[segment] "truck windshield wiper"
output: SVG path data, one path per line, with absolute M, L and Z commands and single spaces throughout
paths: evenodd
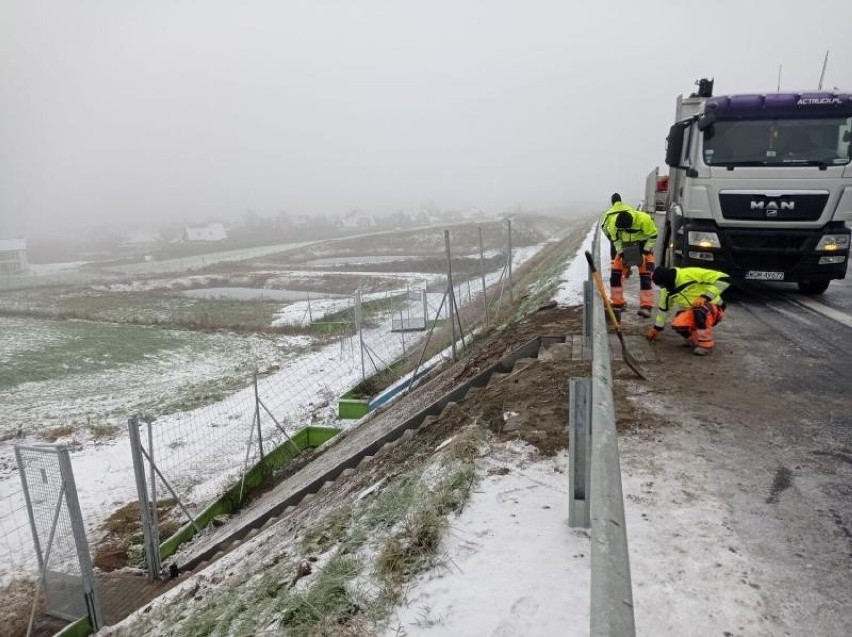
M 733 162 L 722 162 L 718 165 L 726 167 L 730 171 L 737 167 L 746 167 L 767 166 L 770 164 L 765 161 L 735 161 Z
M 785 160 L 784 163 L 789 163 L 808 166 L 817 166 L 822 170 L 826 169 L 830 165 L 834 165 L 822 160 L 808 159 L 810 160 Z

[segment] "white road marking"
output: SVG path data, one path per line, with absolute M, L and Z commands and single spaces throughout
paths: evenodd
M 841 323 L 848 327 L 852 327 L 852 317 L 845 313 L 825 305 L 805 296 L 789 296 L 791 300 L 812 310 L 825 316 Z

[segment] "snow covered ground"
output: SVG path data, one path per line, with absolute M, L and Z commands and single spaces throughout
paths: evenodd
M 158 417 L 153 428 L 158 466 L 187 502 L 201 508 L 226 486 L 234 481 L 244 466 L 255 406 L 253 387 L 249 386 L 207 406 Z M 352 423 L 336 418 L 336 398 L 362 380 L 361 356 L 354 338 L 309 350 L 296 342 L 297 353 L 258 381 L 258 393 L 265 404 L 292 433 L 310 423 L 347 427 Z M 65 387 L 50 389 L 55 383 L 24 384 L 3 398 L 23 410 L 46 414 L 57 413 L 60 420 L 85 419 L 95 401 L 98 412 L 110 412 L 128 404 L 128 387 L 166 395 L 186 375 L 212 374 L 222 361 L 201 357 L 192 360 L 168 358 L 150 360 L 151 369 L 134 369 L 131 376 L 123 377 L 124 369 L 112 370 L 90 378 L 69 377 L 65 382 L 75 384 L 75 391 Z M 72 438 L 57 440 L 69 444 L 80 501 L 91 539 L 98 537 L 97 527 L 105 517 L 121 505 L 136 499 L 132 463 L 126 434 L 122 433 L 113 439 L 93 441 L 74 433 Z M 24 500 L 12 453 L 12 439 L 0 444 L 0 584 L 17 572 L 31 570 L 35 562 Z M 363 330 L 363 337 L 376 364 L 393 362 L 425 334 L 407 335 L 390 333 L 391 316 L 385 316 L 379 325 Z M 268 446 L 285 440 L 273 421 L 264 417 L 262 421 L 263 435 Z M 544 247 L 539 245 L 513 251 L 513 267 L 519 267 Z M 477 298 L 466 282 L 456 290 L 459 305 Z M 429 294 L 430 312 L 436 312 L 442 294 Z M 14 428 L 15 406 L 7 408 L 4 421 Z M 500 281 L 501 272 L 487 274 L 488 285 Z M 257 451 L 253 447 L 248 461 L 255 460 Z M 8 343 L 10 348 L 21 347 L 14 339 Z

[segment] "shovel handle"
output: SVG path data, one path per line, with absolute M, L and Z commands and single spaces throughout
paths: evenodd
M 600 273 L 596 267 L 592 256 L 589 251 L 585 251 L 585 255 L 592 273 L 596 286 L 601 297 L 611 322 L 616 332 L 620 333 L 620 325 L 618 320 L 615 315 L 608 296 L 606 293 Z

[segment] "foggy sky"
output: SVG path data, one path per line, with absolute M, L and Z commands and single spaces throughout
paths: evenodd
M 39 230 L 136 220 L 148 223 L 258 214 L 338 214 L 354 207 L 381 214 L 430 201 L 442 208 L 478 207 L 494 213 L 513 207 L 602 210 L 615 189 L 635 204 L 641 198 L 645 174 L 663 161 L 666 132 L 673 119 L 676 94 L 690 92 L 697 77 L 716 76 L 716 93 L 774 91 L 782 63 L 782 89 L 815 89 L 826 50 L 831 50 L 824 86 L 852 89 L 852 3 L 848 0 L 675 1 L 399 0 L 230 0 L 0 0 L 0 238 L 38 234 Z

